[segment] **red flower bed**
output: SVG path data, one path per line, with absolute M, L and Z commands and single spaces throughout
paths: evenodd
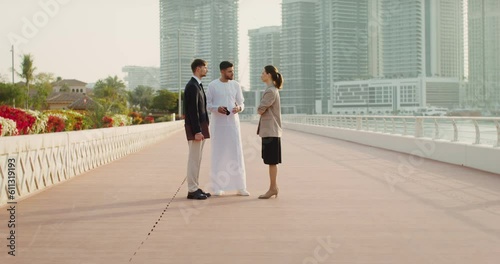
M 65 124 L 64 120 L 56 116 L 49 116 L 47 123 L 46 130 L 47 133 L 56 132 L 60 132 L 64 130 L 65 128 Z
M 154 117 L 152 116 L 148 116 L 144 118 L 145 123 L 154 123 Z
M 111 117 L 105 116 L 104 116 L 102 120 L 103 124 L 104 129 L 105 128 L 108 128 L 113 126 L 113 119 Z
M 143 120 L 140 113 L 134 112 L 130 112 L 128 116 L 132 117 L 132 124 L 140 124 L 144 121 Z
M 3 106 L 0 106 L 0 116 L 6 118 L 13 120 L 16 124 L 16 128 L 18 129 L 20 135 L 28 134 L 31 128 L 35 122 L 36 118 L 19 109 L 13 108 L 5 105 L 1 105 Z
M 83 128 L 83 118 L 79 117 L 77 117 L 75 118 L 76 122 L 74 125 L 73 130 L 77 131 L 78 130 L 82 130 Z

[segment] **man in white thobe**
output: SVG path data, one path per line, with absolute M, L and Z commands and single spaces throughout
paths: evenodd
M 211 139 L 211 163 L 210 176 L 212 189 L 215 195 L 223 195 L 225 191 L 236 191 L 238 195 L 246 196 L 250 195 L 246 189 L 246 177 L 241 138 L 239 114 L 244 108 L 244 100 L 239 83 L 233 80 L 234 74 L 234 68 L 233 64 L 227 61 L 220 62 L 221 77 L 213 81 L 209 84 L 206 96 L 207 98 L 207 108 L 211 115 L 210 129 Z

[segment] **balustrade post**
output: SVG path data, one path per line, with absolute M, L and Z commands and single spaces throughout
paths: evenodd
M 478 120 L 473 120 L 474 125 L 476 133 L 475 138 L 475 143 L 473 144 L 480 144 L 480 132 L 479 127 L 477 121 Z
M 434 120 L 435 131 L 433 132 L 435 132 L 434 135 L 434 139 L 438 139 L 439 137 L 439 125 L 436 117 Z
M 497 121 L 495 121 L 495 123 L 497 131 L 497 142 L 495 147 L 500 147 L 500 123 L 497 119 Z
M 413 135 L 417 138 L 423 137 L 424 135 L 423 122 L 423 118 L 415 118 L 415 135 Z
M 452 141 L 453 142 L 457 142 L 458 140 L 458 130 L 455 119 L 452 119 L 452 123 L 454 131 L 454 137 Z
M 405 118 L 403 118 L 403 126 L 404 130 L 403 131 L 403 135 L 407 135 L 407 123 Z

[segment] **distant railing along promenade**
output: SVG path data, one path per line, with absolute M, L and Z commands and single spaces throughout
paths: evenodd
M 484 145 L 495 147 L 500 147 L 500 117 L 445 117 L 437 116 L 433 117 L 429 116 L 379 116 L 367 115 L 363 116 L 355 115 L 282 115 L 282 122 L 290 124 L 300 124 L 314 126 L 319 126 L 341 128 L 360 131 L 366 131 L 383 133 L 395 135 L 410 136 L 417 138 L 428 138 L 436 140 L 447 140 L 451 142 L 455 142 Z M 259 115 L 240 115 L 240 120 L 245 121 L 258 121 Z
M 458 142 L 487 145 L 496 147 L 500 147 L 500 118 L 480 117 L 444 117 L 384 116 L 321 115 L 283 115 L 283 122 L 289 123 L 333 127 L 376 132 L 407 136 L 413 136 L 417 138 L 427 138 L 445 140 L 452 142 Z
M 339 139 L 410 154 L 420 157 L 473 168 L 500 174 L 500 118 L 480 117 L 434 117 L 392 116 L 306 115 L 283 115 L 282 119 L 284 128 L 315 134 Z M 334 155 L 341 155 L 341 153 L 335 153 Z

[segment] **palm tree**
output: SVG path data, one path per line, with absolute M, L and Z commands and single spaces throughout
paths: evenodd
M 33 67 L 33 58 L 31 54 L 25 54 L 22 56 L 21 65 L 21 73 L 17 73 L 21 78 L 25 79 L 25 84 L 27 88 L 26 96 L 26 101 L 25 105 L 27 110 L 29 106 L 28 101 L 29 103 L 29 85 L 32 81 L 34 78 L 34 73 L 37 67 Z
M 140 106 L 140 110 L 145 110 L 150 108 L 152 103 L 155 96 L 155 92 L 153 88 L 148 86 L 138 85 L 134 90 L 129 93 L 129 99 L 131 104 Z
M 96 98 L 100 99 L 101 103 L 106 106 L 106 112 L 119 113 L 126 113 L 127 107 L 128 95 L 125 89 L 125 83 L 116 76 L 112 77 L 110 76 L 103 80 L 98 80 L 94 88 L 94 93 Z

